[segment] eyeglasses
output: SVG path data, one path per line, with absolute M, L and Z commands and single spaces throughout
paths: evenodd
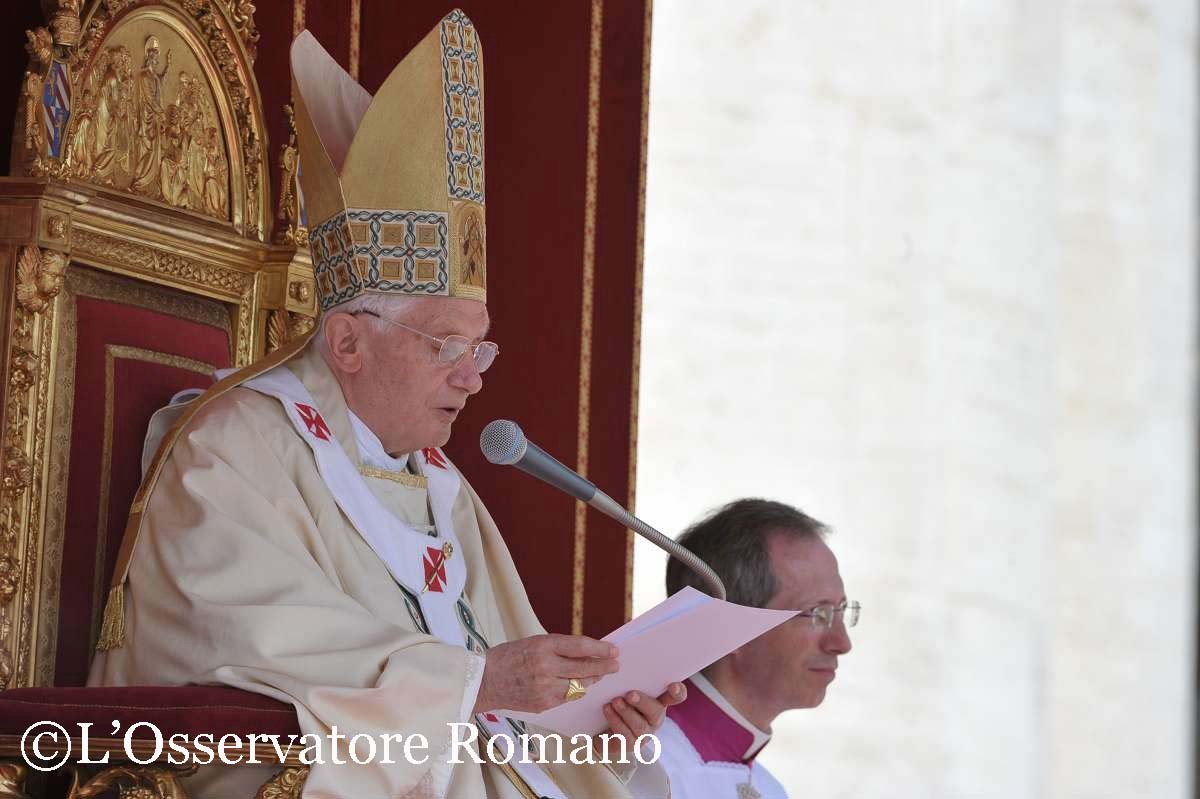
M 440 365 L 457 365 L 469 350 L 471 351 L 476 370 L 479 374 L 485 372 L 494 362 L 499 350 L 498 345 L 490 341 L 483 341 L 473 346 L 468 338 L 458 335 L 451 335 L 441 338 L 430 335 L 371 311 L 364 310 L 354 312 L 354 315 L 365 314 L 375 317 L 388 324 L 401 328 L 435 342 L 439 344 L 437 360 Z
M 838 605 L 825 604 L 817 606 L 796 615 L 810 618 L 812 627 L 819 630 L 827 630 L 831 629 L 837 616 L 842 614 L 845 627 L 850 628 L 856 626 L 860 615 L 861 607 L 858 602 L 848 602 L 844 600 Z

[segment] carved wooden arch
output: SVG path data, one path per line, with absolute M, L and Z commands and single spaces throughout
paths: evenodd
M 29 33 L 32 62 L 25 81 L 22 136 L 13 151 L 13 174 L 66 179 L 116 189 L 225 223 L 241 236 L 263 242 L 269 232 L 270 204 L 264 114 L 253 70 L 257 34 L 253 21 L 253 5 L 245 0 L 92 0 L 82 17 L 76 16 L 79 0 L 60 0 L 49 30 L 41 28 Z M 56 94 L 63 109 L 55 126 Z

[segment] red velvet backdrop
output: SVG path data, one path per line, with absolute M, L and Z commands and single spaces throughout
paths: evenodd
M 502 355 L 457 426 L 448 451 L 479 491 L 503 530 L 543 623 L 549 630 L 603 635 L 627 618 L 632 549 L 622 528 L 590 511 L 578 521 L 575 502 L 515 471 L 486 465 L 475 446 L 482 425 L 496 417 L 515 418 L 532 438 L 568 465 L 586 465 L 587 475 L 613 498 L 633 501 L 631 446 L 635 438 L 637 325 L 639 298 L 649 0 L 462 0 L 461 5 L 477 26 L 484 49 L 488 215 L 489 306 Z M 298 18 L 346 66 L 373 92 L 400 57 L 451 9 L 449 0 L 257 0 L 256 21 L 261 34 L 256 70 L 268 122 L 272 168 L 286 127 L 282 109 L 291 94 L 287 52 Z M 25 63 L 24 30 L 42 23 L 38 0 L 13 0 L 0 41 L 0 110 L 12 120 Z

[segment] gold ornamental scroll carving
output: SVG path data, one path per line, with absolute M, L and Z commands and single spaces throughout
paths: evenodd
M 51 356 L 56 300 L 62 288 L 68 259 L 62 253 L 29 245 L 7 253 L 15 261 L 16 293 L 9 330 L 10 346 L 7 366 L 0 458 L 0 691 L 14 684 L 19 664 L 28 662 L 30 641 L 24 623 L 23 611 L 32 603 L 26 594 L 33 589 L 25 575 L 32 562 L 28 555 L 37 547 L 33 539 L 44 513 L 44 484 L 41 477 L 46 453 L 48 422 L 47 414 L 52 392 Z
M 287 141 L 281 145 L 278 163 L 280 178 L 280 193 L 276 215 L 277 229 L 276 239 L 278 243 L 300 247 L 307 247 L 308 231 L 303 222 L 303 203 L 299 183 L 299 159 L 294 106 L 290 103 L 283 106 L 288 125 L 289 133 Z
M 298 766 L 285 768 L 264 783 L 256 793 L 254 799 L 299 799 L 310 768 L 306 766 Z
M 19 145 L 14 151 L 13 169 L 32 176 L 69 178 L 134 194 L 230 224 L 240 234 L 263 242 L 270 207 L 263 116 L 252 69 L 258 33 L 253 22 L 254 4 L 248 0 L 91 0 L 81 20 L 78 16 L 79 0 L 59 0 L 49 20 L 54 33 L 42 27 L 28 33 L 31 65 L 23 83 Z
M 273 352 L 290 342 L 302 337 L 310 331 L 316 323 L 312 317 L 279 309 L 271 312 L 269 317 L 267 331 L 268 338 L 267 353 Z
M 0 799 L 31 799 L 24 790 L 24 781 L 28 770 L 24 765 L 14 762 L 0 762 Z

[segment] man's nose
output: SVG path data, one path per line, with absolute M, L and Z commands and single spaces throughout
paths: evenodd
M 451 385 L 464 390 L 469 394 L 474 394 L 482 389 L 482 377 L 475 363 L 473 352 L 468 351 L 452 369 L 450 375 Z
M 821 641 L 822 650 L 827 653 L 840 655 L 848 653 L 853 647 L 848 632 L 840 613 L 836 618 L 832 627 L 827 630 Z

